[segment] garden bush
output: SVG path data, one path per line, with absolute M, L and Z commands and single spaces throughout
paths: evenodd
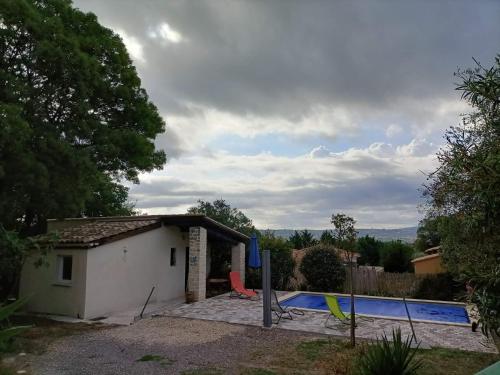
M 394 272 L 396 273 L 413 272 L 413 266 L 411 262 L 413 253 L 413 247 L 399 240 L 395 241 L 385 242 L 382 248 L 382 262 L 385 272 Z
M 9 318 L 27 302 L 27 297 L 17 300 L 13 303 L 2 306 L 0 306 L 0 353 L 8 350 L 12 339 L 20 334 L 31 326 L 12 326 L 10 323 Z
M 272 233 L 264 233 L 259 239 L 259 247 L 261 251 L 261 258 L 263 250 L 270 250 L 271 272 L 271 287 L 276 290 L 288 290 L 289 288 L 290 280 L 294 273 L 295 263 L 292 256 L 292 251 L 290 243 L 283 238 L 274 236 Z M 255 270 L 251 268 L 247 268 L 246 273 L 246 286 L 250 288 L 261 288 L 262 284 L 262 270 L 260 269 Z
M 310 290 L 315 291 L 325 292 L 342 291 L 345 278 L 345 269 L 337 253 L 333 247 L 320 244 L 308 250 L 302 260 L 300 267 L 300 271 L 306 279 Z
M 413 297 L 418 299 L 441 300 L 446 300 L 450 301 L 455 300 L 461 297 L 465 294 L 465 286 L 461 283 L 454 280 L 451 274 L 447 273 L 435 275 L 429 275 L 422 280 Z

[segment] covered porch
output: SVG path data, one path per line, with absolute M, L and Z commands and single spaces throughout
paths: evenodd
M 215 252 L 220 251 L 221 243 L 225 248 L 229 246 L 230 269 L 240 273 L 243 284 L 245 281 L 245 256 L 246 243 L 250 240 L 247 236 L 203 215 L 191 215 L 162 215 L 162 221 L 165 226 L 177 226 L 186 237 L 186 242 L 185 285 L 186 293 L 192 293 L 193 301 L 202 301 L 206 299 L 207 295 L 207 280 L 210 274 L 212 257 Z

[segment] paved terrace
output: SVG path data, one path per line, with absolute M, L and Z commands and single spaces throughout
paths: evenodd
M 163 311 L 161 315 L 173 316 L 196 319 L 217 321 L 256 326 L 262 327 L 262 300 L 256 301 L 235 298 L 231 299 L 227 293 L 213 298 L 191 304 L 186 304 Z M 494 343 L 479 332 L 472 332 L 470 328 L 450 325 L 418 322 L 413 322 L 417 339 L 421 342 L 421 348 L 439 347 L 479 352 L 498 353 L 497 349 Z M 323 326 L 328 314 L 318 312 L 306 311 L 303 316 L 293 315 L 293 321 L 282 319 L 278 325 L 273 325 L 273 329 L 283 329 L 339 336 L 349 337 L 349 326 L 338 323 L 331 324 L 337 328 L 330 329 Z M 403 335 L 411 335 L 411 329 L 408 322 L 399 320 L 377 319 L 363 320 L 357 319 L 356 337 L 368 339 L 375 339 L 385 333 L 390 335 L 394 328 L 400 327 Z M 334 321 L 330 319 L 329 325 Z

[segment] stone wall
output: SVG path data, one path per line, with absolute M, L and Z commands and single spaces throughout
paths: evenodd
M 207 232 L 205 228 L 201 227 L 189 227 L 189 264 L 188 287 L 188 291 L 194 293 L 194 300 L 198 301 L 206 299 L 206 268 L 207 246 Z

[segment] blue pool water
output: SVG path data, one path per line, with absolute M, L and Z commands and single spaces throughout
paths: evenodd
M 420 302 L 407 301 L 408 309 L 412 320 L 426 320 L 439 322 L 456 323 L 463 323 L 468 324 L 469 320 L 467 312 L 464 306 L 448 304 Z M 360 314 L 378 316 L 386 316 L 398 318 L 407 319 L 407 316 L 403 300 L 398 300 L 362 297 L 355 297 L 355 310 L 356 314 Z M 320 295 L 304 293 L 299 294 L 279 303 L 283 304 L 281 305 L 298 308 L 304 308 L 329 311 L 324 298 Z M 350 296 L 337 296 L 342 311 L 346 313 L 350 311 Z

